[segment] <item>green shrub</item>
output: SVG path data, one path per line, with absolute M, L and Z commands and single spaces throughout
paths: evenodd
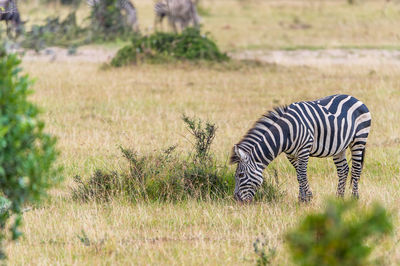
M 163 62 L 175 60 L 197 60 L 220 61 L 226 61 L 230 58 L 224 53 L 221 53 L 214 41 L 213 41 L 206 35 L 202 35 L 199 29 L 195 28 L 187 28 L 181 34 L 159 32 L 146 36 L 136 36 L 132 38 L 131 44 L 121 49 L 112 60 L 111 65 L 117 67 L 130 64 L 135 64 L 139 61 L 144 61 L 152 63 Z
M 201 121 L 184 116 L 189 130 L 196 137 L 195 146 L 195 153 L 182 156 L 175 152 L 175 145 L 165 150 L 148 155 L 139 155 L 131 149 L 120 148 L 124 158 L 128 163 L 129 169 L 118 172 L 97 170 L 85 183 L 79 176 L 75 178 L 77 186 L 73 191 L 73 199 L 88 200 L 107 201 L 119 194 L 125 196 L 134 201 L 140 200 L 161 201 L 180 201 L 188 198 L 205 199 L 223 198 L 232 195 L 234 187 L 233 183 L 234 173 L 226 165 L 220 166 L 209 153 L 216 129 L 215 125 L 207 122 L 205 127 Z
M 8 55 L 3 52 L 0 58 L 0 188 L 1 194 L 4 198 L 2 201 L 10 202 L 8 210 L 0 212 L 1 239 L 5 238 L 6 221 L 11 215 L 15 215 L 15 219 L 13 224 L 10 228 L 12 234 L 12 238 L 15 239 L 21 234 L 18 230 L 21 220 L 22 207 L 25 203 L 38 201 L 44 195 L 46 191 L 57 179 L 57 174 L 59 169 L 53 167 L 57 154 L 55 147 L 56 140 L 52 137 L 44 132 L 44 123 L 38 118 L 39 112 L 38 107 L 28 101 L 28 96 L 33 92 L 29 89 L 31 82 L 27 76 L 21 76 L 19 67 L 20 61 L 16 55 L 10 54 Z
M 325 209 L 322 213 L 310 214 L 303 219 L 299 226 L 288 233 L 286 237 L 295 264 L 304 265 L 364 265 L 368 264 L 368 256 L 376 244 L 378 239 L 392 231 L 392 224 L 388 215 L 384 208 L 379 205 L 374 205 L 369 211 L 361 210 L 356 206 L 356 202 L 330 201 Z M 371 238 L 375 240 L 367 245 L 366 241 Z

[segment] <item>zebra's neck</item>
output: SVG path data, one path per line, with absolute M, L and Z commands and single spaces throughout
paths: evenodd
M 287 107 L 279 107 L 268 113 L 259 119 L 252 128 L 248 132 L 238 145 L 241 148 L 250 154 L 255 163 L 264 168 L 281 153 L 287 150 L 291 145 L 290 134 L 288 124 L 284 115 L 287 110 Z

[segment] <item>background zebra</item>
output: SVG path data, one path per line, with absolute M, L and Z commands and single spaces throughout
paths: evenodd
M 136 9 L 131 1 L 127 0 L 117 0 L 117 5 L 119 9 L 123 10 L 126 14 L 126 24 L 133 28 L 133 30 L 138 31 L 139 29 L 138 21 L 137 17 L 137 13 Z M 93 7 L 97 5 L 99 5 L 102 0 L 87 0 L 87 4 L 91 7 Z
M 24 22 L 21 21 L 16 0 L 1 0 L 0 3 L 0 21 L 5 21 L 6 23 L 7 31 L 7 35 L 11 34 L 10 33 L 9 22 L 11 22 L 12 27 L 14 30 L 17 36 L 22 32 L 22 29 Z
M 154 9 L 156 18 L 155 21 L 155 27 L 157 30 L 157 25 L 162 23 L 164 17 L 167 17 L 170 24 L 175 32 L 177 32 L 177 24 L 179 24 L 181 30 L 185 29 L 191 22 L 196 28 L 199 24 L 199 18 L 195 4 L 190 0 L 164 0 L 156 3 Z
M 333 157 L 339 179 L 337 191 L 338 196 L 343 197 L 349 169 L 346 157 L 346 149 L 350 146 L 352 157 L 351 179 L 352 187 L 352 195 L 358 198 L 358 183 L 363 165 L 367 138 L 370 130 L 371 118 L 368 108 L 362 102 L 351 96 L 345 95 L 335 95 L 314 101 L 307 101 L 294 103 L 288 106 L 277 108 L 260 118 L 239 143 L 234 146 L 231 163 L 238 163 L 235 178 L 235 199 L 242 201 L 251 201 L 257 189 L 263 182 L 263 171 L 273 159 L 277 157 L 283 151 L 296 170 L 299 184 L 299 201 L 309 201 L 312 195 L 307 179 L 307 166 L 309 157 Z

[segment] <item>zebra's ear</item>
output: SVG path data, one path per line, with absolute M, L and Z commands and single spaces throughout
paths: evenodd
M 248 160 L 248 156 L 247 156 L 246 152 L 241 149 L 236 145 L 234 145 L 231 158 L 230 161 L 231 164 L 242 162 L 246 162 Z

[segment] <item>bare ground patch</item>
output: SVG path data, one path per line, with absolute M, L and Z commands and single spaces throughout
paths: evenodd
M 324 50 L 302 50 L 286 51 L 282 50 L 266 51 L 258 50 L 260 51 L 246 51 L 229 54 L 232 58 L 240 60 L 256 60 L 262 62 L 271 63 L 290 66 L 301 65 L 317 66 L 338 65 L 391 65 L 400 66 L 400 51 L 394 50 L 362 49 L 326 49 Z
M 326 49 L 322 50 L 296 50 L 292 51 L 278 50 L 271 50 L 267 51 L 263 50 L 234 52 L 229 54 L 233 59 L 242 60 L 253 60 L 280 65 L 293 66 L 303 65 L 314 66 L 343 65 L 374 65 L 372 66 L 387 65 L 400 66 L 400 51 L 396 50 L 362 49 Z M 87 47 L 81 48 L 71 54 L 68 49 L 55 47 L 51 47 L 37 53 L 31 50 L 24 53 L 24 61 L 54 62 L 54 61 L 63 62 L 80 62 L 103 63 L 109 62 L 116 53 L 118 49 L 111 49 Z

